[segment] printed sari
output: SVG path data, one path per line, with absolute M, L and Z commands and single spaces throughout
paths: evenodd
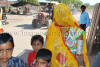
M 87 54 L 86 40 L 86 36 L 84 31 L 79 27 L 77 23 L 74 19 L 70 11 L 68 6 L 64 4 L 59 4 L 55 6 L 54 11 L 54 21 L 50 27 L 49 28 L 47 34 L 47 39 L 46 46 L 44 46 L 52 52 L 52 54 L 51 67 L 78 67 L 78 64 L 75 54 L 77 44 L 76 41 L 79 36 L 83 35 L 84 44 L 83 49 L 83 55 L 85 66 L 85 67 L 89 67 L 88 55 Z M 69 33 L 66 40 L 65 40 L 61 30 L 60 27 L 69 27 L 69 30 L 67 30 Z

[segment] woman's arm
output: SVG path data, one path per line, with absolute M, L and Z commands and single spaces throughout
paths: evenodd
M 76 57 L 79 64 L 79 67 L 84 66 L 84 61 L 82 51 L 83 53 L 83 47 L 84 43 L 83 36 L 82 34 L 77 40 L 77 48 Z

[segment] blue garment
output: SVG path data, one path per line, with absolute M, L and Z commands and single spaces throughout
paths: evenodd
M 7 67 L 25 67 L 25 65 L 24 61 L 21 60 L 21 59 L 13 57 L 11 57 L 8 62 L 8 63 Z
M 92 67 L 100 67 L 100 51 L 96 56 L 96 57 L 93 63 Z
M 87 12 L 82 12 L 80 16 L 79 26 L 81 24 L 86 24 L 86 28 L 87 27 L 90 25 L 90 21 L 89 16 Z

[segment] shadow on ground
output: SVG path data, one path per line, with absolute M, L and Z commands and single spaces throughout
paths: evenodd
M 33 50 L 24 50 L 24 51 L 20 53 L 17 57 L 21 59 L 26 63 L 27 63 L 27 59 L 28 55 L 29 52 Z
M 36 28 L 33 27 L 32 24 L 21 24 L 23 25 L 18 25 L 14 27 L 21 27 L 23 29 L 27 29 L 27 30 L 31 29 L 31 30 L 35 29 L 39 29 L 43 30 L 48 29 L 47 26 L 45 26 L 41 25 L 43 26 L 39 26 Z
M 32 25 L 33 24 L 21 24 L 23 25 L 18 25 L 15 27 L 20 27 L 24 29 L 32 29 L 32 30 L 37 28 L 33 28 Z

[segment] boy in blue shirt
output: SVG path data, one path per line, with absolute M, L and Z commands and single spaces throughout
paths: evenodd
M 2 33 L 1 35 L 0 33 L 0 67 L 25 67 L 25 63 L 20 59 L 15 57 L 12 57 L 12 55 L 14 48 L 14 43 L 13 38 L 10 34 L 6 33 Z
M 83 12 L 81 12 L 79 24 L 81 28 L 85 31 L 88 26 L 90 25 L 90 21 L 88 13 L 84 10 L 86 10 L 86 6 L 84 5 L 82 5 L 81 7 L 81 11 Z

